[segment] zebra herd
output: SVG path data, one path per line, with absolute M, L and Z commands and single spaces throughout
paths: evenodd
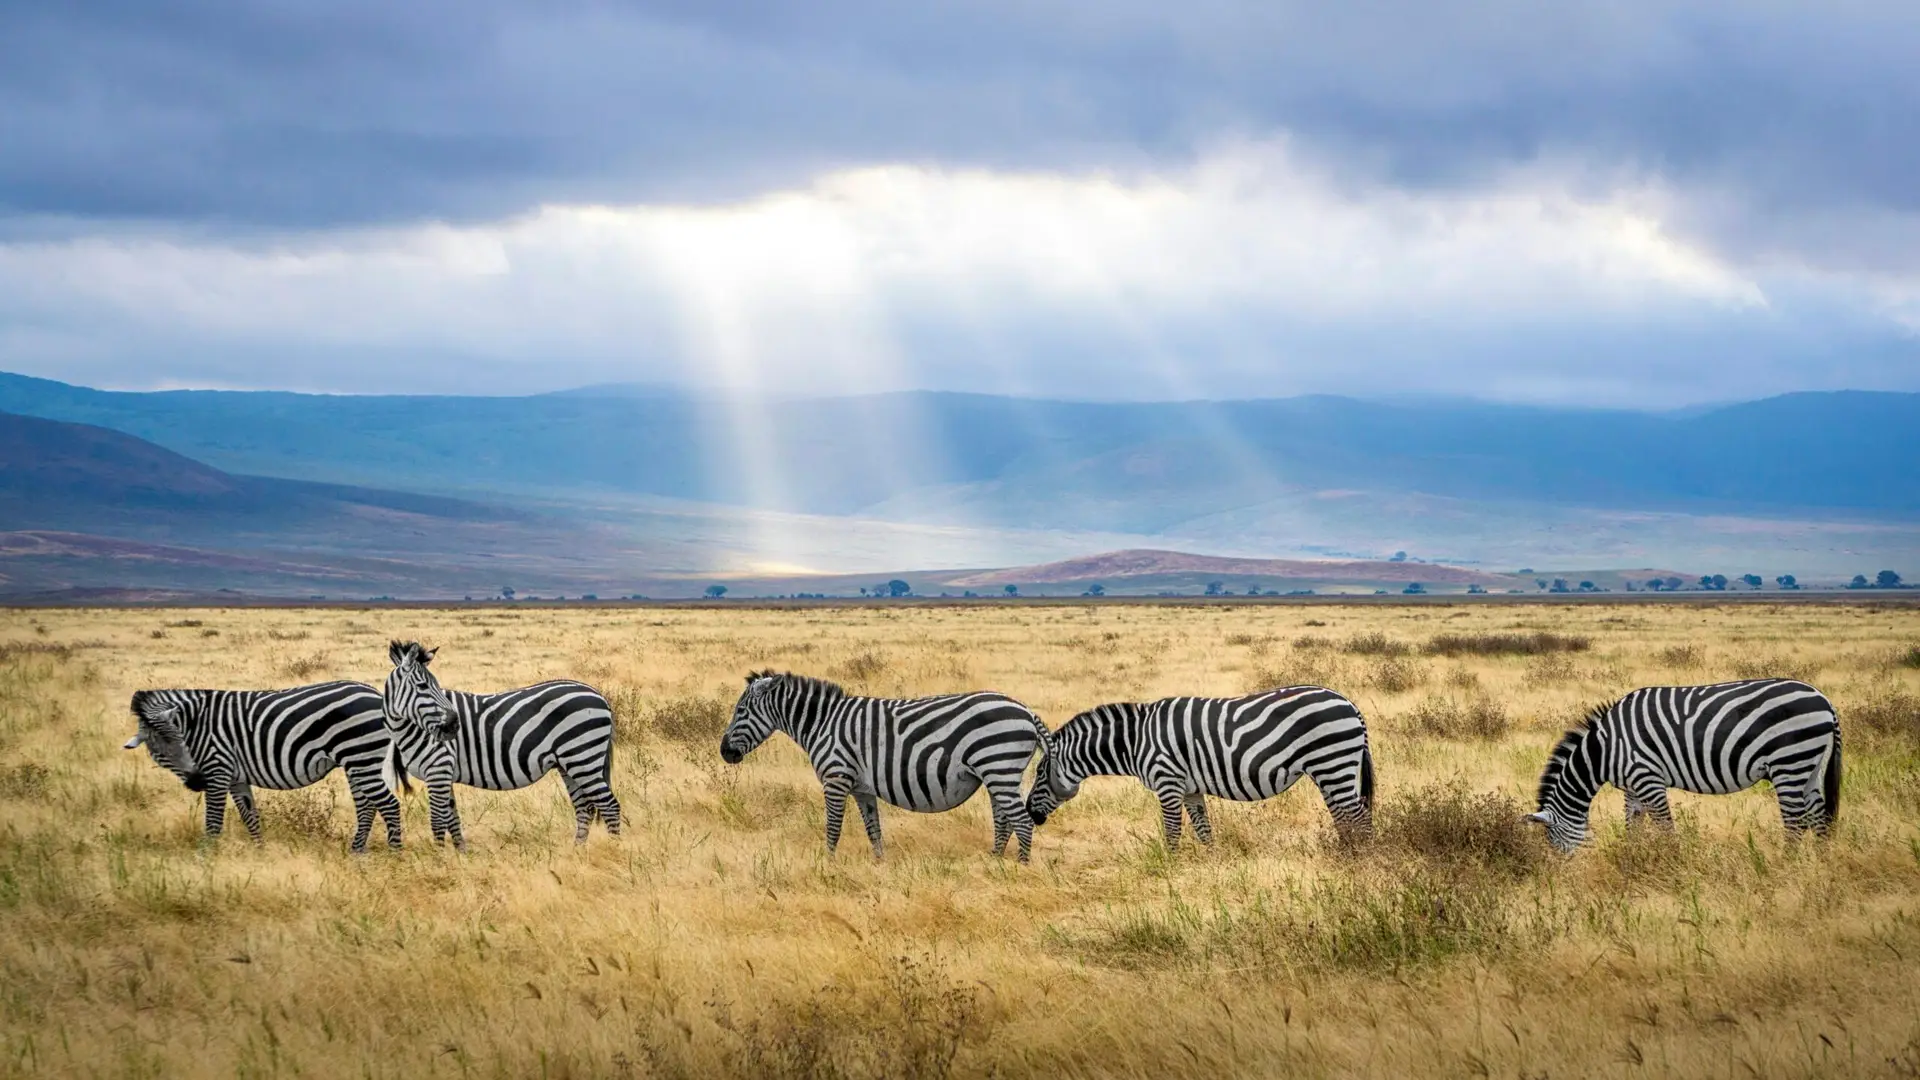
M 1029 861 L 1034 828 L 1047 822 L 1090 776 L 1136 776 L 1159 800 L 1167 849 L 1177 848 L 1184 814 L 1201 843 L 1212 842 L 1205 797 L 1250 801 L 1272 798 L 1305 777 L 1313 781 L 1343 838 L 1370 835 L 1375 778 L 1365 721 L 1350 699 L 1322 686 L 1291 686 L 1234 698 L 1179 697 L 1095 706 L 1051 732 L 1032 710 L 1006 695 L 984 691 L 911 699 L 862 698 L 827 680 L 786 673 L 750 673 L 718 748 L 725 763 L 736 764 L 778 730 L 804 750 L 824 791 L 826 850 L 837 847 L 849 796 L 857 806 L 876 859 L 883 853 L 879 801 L 922 813 L 954 809 L 984 787 L 992 808 L 995 856 L 1017 837 L 1019 861 Z M 486 695 L 443 689 L 429 668 L 436 650 L 395 641 L 384 690 L 349 681 L 267 691 L 141 690 L 131 699 L 138 730 L 125 748 L 146 747 L 154 762 L 206 797 L 205 832 L 219 835 L 230 798 L 254 840 L 262 834 L 253 788 L 298 789 L 344 769 L 356 811 L 352 851 L 364 852 L 375 816 L 384 819 L 389 846 L 402 843 L 396 787 L 410 790 L 409 774 L 426 782 L 433 838 L 465 848 L 452 787 L 516 790 L 558 770 L 574 810 L 578 842 L 597 818 L 618 835 L 622 810 L 611 789 L 614 717 L 606 698 L 584 683 L 562 680 Z M 1703 686 L 1643 688 L 1595 709 L 1554 748 L 1542 773 L 1534 814 L 1553 847 L 1570 853 L 1587 839 L 1589 807 L 1605 783 L 1625 792 L 1627 812 L 1670 828 L 1669 789 L 1724 795 L 1770 781 L 1788 831 L 1827 833 L 1839 809 L 1841 745 L 1836 713 L 1825 695 L 1802 681 L 1761 678 Z M 1033 781 L 1021 796 L 1026 770 L 1038 753 Z

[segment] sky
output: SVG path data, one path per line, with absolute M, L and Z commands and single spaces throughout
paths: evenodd
M 0 3 L 0 368 L 95 386 L 277 388 L 340 392 L 527 393 L 612 381 L 791 392 L 951 389 L 1101 399 L 1273 396 L 1313 392 L 1665 407 L 1813 389 L 1920 389 L 1920 8 L 1912 2 L 1547 4 L 1402 2 L 736 3 L 278 2 Z

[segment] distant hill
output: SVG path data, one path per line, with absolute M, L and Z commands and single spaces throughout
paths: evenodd
M 1403 585 L 1416 581 L 1430 585 L 1510 587 L 1519 583 L 1512 577 L 1445 565 L 1386 560 L 1297 560 L 1226 558 L 1163 550 L 1136 549 L 1111 552 L 1039 565 L 978 572 L 950 578 L 944 583 L 957 588 L 984 588 L 1026 584 L 1103 584 L 1115 589 L 1147 582 L 1190 585 L 1197 579 L 1220 578 L 1240 585 L 1253 580 L 1268 583 L 1321 583 L 1374 586 L 1388 584 Z
M 659 388 L 614 387 L 522 398 L 304 395 L 274 392 L 103 392 L 40 379 L 0 374 L 0 409 L 125 431 L 229 472 L 430 491 L 613 492 L 828 514 L 850 513 L 1032 527 L 1157 532 L 1200 517 L 1301 491 L 1352 490 L 1591 507 L 1739 513 L 1815 510 L 1919 518 L 1920 394 L 1853 392 L 1796 394 L 1683 415 L 1459 402 L 1385 403 L 1324 396 L 1248 401 L 1099 404 L 925 392 L 835 398 L 725 400 Z
M 161 528 L 173 532 L 226 534 L 236 527 L 271 532 L 298 525 L 336 530 L 385 527 L 396 515 L 461 522 L 521 521 L 523 514 L 470 501 L 365 488 L 230 474 L 128 434 L 91 425 L 61 422 L 0 412 L 0 524 L 15 529 Z

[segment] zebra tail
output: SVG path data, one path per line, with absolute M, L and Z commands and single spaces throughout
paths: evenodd
M 397 743 L 390 742 L 389 750 L 382 768 L 383 780 L 389 790 L 411 794 L 412 790 L 407 771 L 399 753 Z
M 1375 778 L 1370 746 L 1363 746 L 1361 762 L 1360 789 L 1360 800 L 1370 814 L 1373 808 L 1375 786 Z
M 1839 814 L 1841 795 L 1842 744 L 1837 726 L 1833 735 L 1833 743 L 1825 765 L 1822 781 L 1826 823 L 1829 828 L 1836 822 Z

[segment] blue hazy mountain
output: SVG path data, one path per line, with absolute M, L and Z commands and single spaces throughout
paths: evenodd
M 0 374 L 0 410 L 124 431 L 227 472 L 433 492 L 609 492 L 829 514 L 884 511 L 926 517 L 963 509 L 967 520 L 1024 527 L 1156 530 L 1289 491 L 1343 489 L 1580 506 L 1742 513 L 1809 511 L 1905 518 L 1920 514 L 1920 394 L 1865 392 L 1802 393 L 1678 414 L 1447 401 L 1387 403 L 1326 396 L 1224 402 L 1084 403 L 931 392 L 828 398 L 716 398 L 655 387 L 604 387 L 528 397 L 348 396 L 221 391 L 109 392 Z

